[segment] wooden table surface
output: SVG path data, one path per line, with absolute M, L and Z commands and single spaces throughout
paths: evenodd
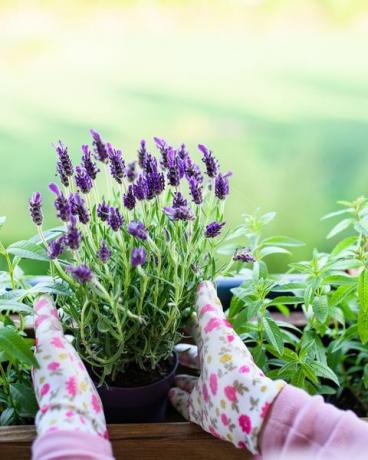
M 110 438 L 113 446 L 114 454 L 117 460 L 220 460 L 249 460 L 253 457 L 243 450 L 236 449 L 229 443 L 218 440 L 207 434 L 196 425 L 185 422 L 179 423 L 109 425 Z M 35 430 L 33 426 L 18 426 L 14 427 L 0 427 L 0 459 L 5 460 L 29 460 L 31 456 L 31 446 L 35 436 Z

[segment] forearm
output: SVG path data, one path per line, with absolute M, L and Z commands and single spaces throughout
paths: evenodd
M 113 455 L 110 443 L 106 440 L 96 435 L 86 433 L 71 431 L 58 431 L 53 433 L 49 433 L 39 436 L 34 442 L 32 450 L 32 460 L 113 460 Z
M 306 392 L 288 385 L 280 393 L 272 406 L 268 419 L 265 423 L 260 441 L 260 449 L 263 456 L 263 460 L 276 459 L 320 458 L 343 459 L 349 458 L 354 459 L 366 458 L 366 446 L 368 439 L 368 424 L 362 421 L 350 411 L 342 411 L 324 402 L 322 397 L 318 396 L 311 397 Z

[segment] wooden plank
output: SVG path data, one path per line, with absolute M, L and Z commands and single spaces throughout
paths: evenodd
M 188 460 L 249 460 L 253 457 L 243 450 L 236 449 L 229 443 L 218 440 L 206 433 L 196 425 L 185 422 L 181 423 L 109 425 L 109 432 L 116 460 Z M 29 460 L 31 456 L 31 446 L 35 436 L 35 430 L 33 426 L 19 426 L 15 427 L 0 427 L 0 457 L 5 460 Z

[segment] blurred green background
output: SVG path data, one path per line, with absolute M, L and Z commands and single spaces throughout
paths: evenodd
M 312 247 L 329 248 L 325 238 L 329 223 L 318 221 L 323 214 L 334 209 L 336 200 L 353 198 L 367 192 L 368 150 L 368 1 L 347 0 L 304 0 L 112 1 L 0 1 L 0 213 L 9 217 L 1 235 L 6 243 L 29 237 L 35 232 L 27 214 L 27 199 L 35 189 L 47 194 L 47 185 L 55 176 L 55 156 L 51 144 L 59 139 L 69 145 L 74 159 L 78 158 L 81 144 L 88 140 L 88 128 L 94 127 L 115 144 L 122 147 L 127 156 L 133 156 L 142 137 L 163 136 L 171 143 L 185 142 L 194 150 L 199 142 L 210 145 L 225 168 L 233 171 L 232 192 L 227 211 L 230 224 L 239 223 L 242 212 L 251 212 L 258 208 L 277 211 L 278 217 L 269 232 L 286 234 L 305 241 L 308 246 L 299 250 L 296 257 L 309 257 Z M 282 270 L 288 260 L 274 258 L 273 269 Z M 50 211 L 47 224 L 54 224 Z M 50 210 L 50 195 L 45 200 Z

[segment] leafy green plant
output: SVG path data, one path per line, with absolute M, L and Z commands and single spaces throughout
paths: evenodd
M 368 350 L 368 278 L 367 271 L 368 203 L 363 197 L 353 202 L 342 202 L 344 209 L 330 214 L 325 218 L 342 217 L 329 233 L 328 238 L 333 238 L 351 228 L 354 233 L 340 240 L 329 254 L 314 251 L 311 261 L 290 263 L 290 272 L 285 276 L 269 275 L 265 258 L 269 253 L 284 253 L 285 245 L 294 246 L 298 243 L 283 237 L 262 238 L 262 232 L 273 214 L 262 216 L 245 216 L 245 223 L 229 238 L 244 237 L 255 258 L 252 269 L 239 270 L 246 277 L 243 285 L 235 289 L 228 315 L 235 328 L 251 348 L 257 362 L 271 377 L 281 378 L 310 392 L 330 395 L 335 402 L 347 398 L 360 414 L 366 414 L 368 410 L 366 391 L 368 384 L 368 368 L 367 364 Z M 295 310 L 302 316 L 302 325 L 297 326 L 284 320 Z M 275 316 L 277 309 L 285 318 Z M 268 249 L 273 243 L 279 247 Z

